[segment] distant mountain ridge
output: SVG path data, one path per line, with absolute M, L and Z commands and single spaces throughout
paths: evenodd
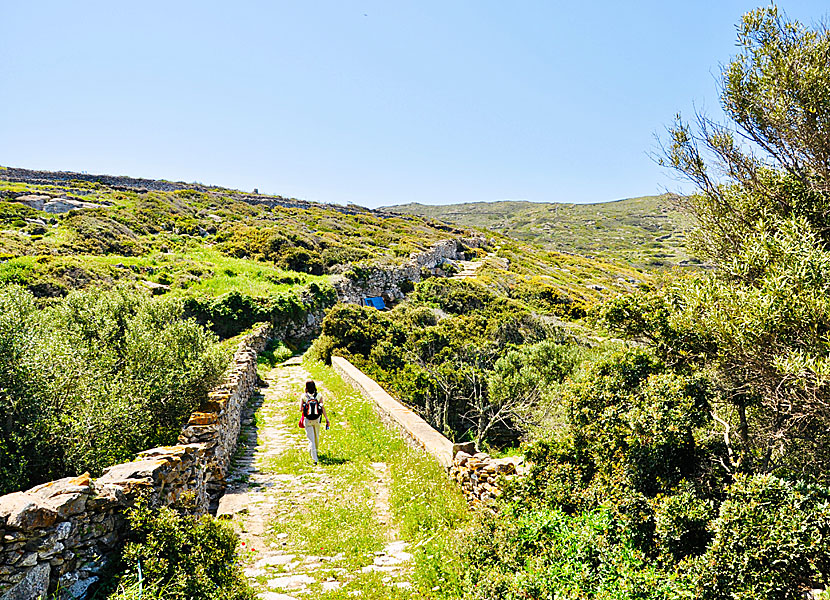
M 435 206 L 414 203 L 382 207 L 381 210 L 396 214 L 411 214 L 435 219 L 466 228 L 484 228 L 502 233 L 519 240 L 535 242 L 555 251 L 626 262 L 640 268 L 658 269 L 679 265 L 683 266 L 695 263 L 686 250 L 686 235 L 691 226 L 691 219 L 685 215 L 668 195 L 640 197 L 594 204 L 539 203 L 524 201 L 481 202 Z

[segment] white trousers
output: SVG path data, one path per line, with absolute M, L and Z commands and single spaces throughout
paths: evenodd
M 318 451 L 321 421 L 319 417 L 318 419 L 305 419 L 304 425 L 306 434 L 309 441 L 308 448 L 311 459 L 316 463 L 318 462 Z

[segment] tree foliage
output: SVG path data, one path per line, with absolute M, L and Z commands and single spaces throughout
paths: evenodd
M 185 420 L 223 375 L 228 356 L 215 346 L 215 337 L 193 321 L 184 319 L 181 300 L 152 298 L 128 289 L 78 291 L 45 309 L 38 309 L 31 294 L 16 286 L 0 288 L 0 480 L 0 492 L 10 492 L 59 477 L 90 471 L 99 473 L 106 466 L 129 459 L 137 451 L 174 442 Z
M 695 236 L 697 250 L 716 267 L 709 274 L 670 280 L 657 292 L 612 302 L 602 313 L 611 328 L 642 338 L 677 368 L 704 370 L 720 393 L 711 404 L 713 419 L 729 453 L 724 465 L 732 473 L 772 472 L 828 481 L 827 429 L 830 422 L 830 406 L 827 290 L 830 285 L 830 186 L 828 168 L 830 108 L 830 33 L 823 25 L 812 29 L 783 17 L 775 6 L 747 13 L 738 29 L 739 54 L 723 69 L 722 105 L 732 124 L 723 126 L 699 114 L 696 128 L 678 119 L 664 161 L 696 183 L 699 190 L 687 202 L 698 223 Z

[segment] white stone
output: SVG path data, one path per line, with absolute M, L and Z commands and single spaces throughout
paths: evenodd
M 270 592 L 264 592 L 259 595 L 260 600 L 298 600 L 293 596 L 289 595 L 280 593 Z
M 297 589 L 302 588 L 310 584 L 315 582 L 315 579 L 305 574 L 300 574 L 296 575 L 289 575 L 268 580 L 268 587 L 272 588 L 291 589 Z
M 295 554 L 282 554 L 280 555 L 264 557 L 256 562 L 254 566 L 260 568 L 270 566 L 284 565 L 292 562 L 295 557 Z
M 68 521 L 64 521 L 59 524 L 56 528 L 55 533 L 57 540 L 62 540 L 66 539 L 69 535 L 71 531 L 72 527 L 72 523 Z
M 401 552 L 407 548 L 408 543 L 404 541 L 395 541 L 388 544 L 384 547 L 384 551 L 386 554 L 393 555 Z
M 408 553 L 402 552 L 397 555 L 393 556 L 388 555 L 380 556 L 375 557 L 374 564 L 378 566 L 388 566 L 399 565 L 411 559 L 411 557 Z M 401 558 L 402 555 L 406 558 Z
M 33 566 L 37 564 L 37 553 L 33 552 L 28 554 L 16 564 L 19 567 L 29 567 Z

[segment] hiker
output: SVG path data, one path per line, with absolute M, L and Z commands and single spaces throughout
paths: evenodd
M 325 416 L 326 426 L 327 430 L 329 427 L 329 420 L 320 395 L 313 380 L 306 381 L 305 392 L 301 399 L 301 426 L 304 427 L 309 441 L 308 450 L 314 465 L 318 464 L 318 452 L 321 418 Z

